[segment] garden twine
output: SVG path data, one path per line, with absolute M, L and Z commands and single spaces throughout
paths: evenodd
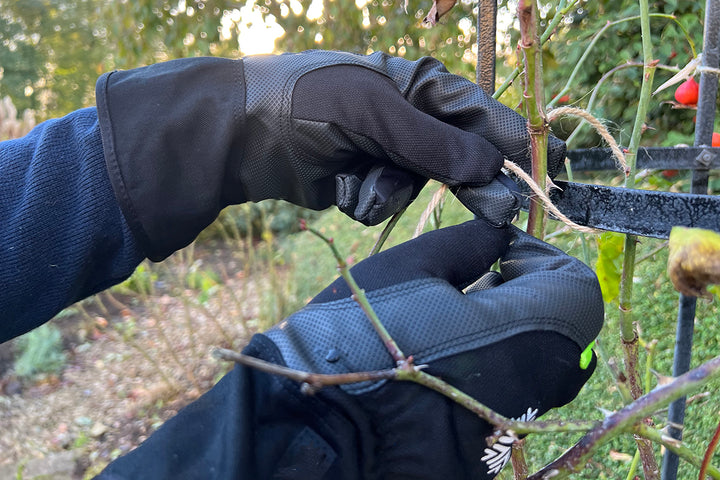
M 572 116 L 581 118 L 589 123 L 607 143 L 613 153 L 617 165 L 627 177 L 630 173 L 630 169 L 626 161 L 624 153 L 603 123 L 587 111 L 573 107 L 561 107 L 549 111 L 547 115 L 548 122 L 564 116 Z M 565 215 L 553 204 L 548 195 L 519 165 L 506 159 L 504 163 L 504 168 L 523 180 L 535 194 L 542 200 L 545 210 L 572 229 L 585 233 L 599 233 L 599 230 L 575 223 Z M 432 212 L 441 202 L 448 189 L 447 185 L 443 184 L 434 194 L 428 205 L 421 215 L 413 235 L 414 239 L 421 234 Z M 547 182 L 548 188 L 558 188 L 548 176 Z

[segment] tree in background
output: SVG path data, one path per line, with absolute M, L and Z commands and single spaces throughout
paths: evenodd
M 422 20 L 432 5 L 432 0 L 413 0 L 405 13 L 402 0 L 253 0 L 243 3 L 227 0 L 125 0 L 109 2 L 98 0 L 0 0 L 0 97 L 10 96 L 18 110 L 35 109 L 39 120 L 62 115 L 74 109 L 94 104 L 94 81 L 100 73 L 116 68 L 129 68 L 179 57 L 206 55 L 236 57 L 253 53 L 296 51 L 317 48 L 366 53 L 379 50 L 412 59 L 430 54 L 444 62 L 451 71 L 474 79 L 475 59 L 475 21 L 477 9 L 471 0 L 461 0 L 434 28 L 423 27 Z M 593 36 L 609 20 L 637 15 L 637 3 L 632 0 L 610 0 L 590 2 L 580 0 L 559 27 L 543 52 L 548 100 L 561 89 Z M 566 100 L 583 108 L 598 79 L 620 64 L 640 61 L 640 29 L 638 21 L 629 21 L 608 30 L 597 44 L 590 58 L 576 77 Z M 621 143 L 627 140 L 641 79 L 641 67 L 618 70 L 601 88 L 594 112 L 599 118 L 613 119 L 613 129 Z M 659 104 L 650 112 L 646 145 L 691 143 L 694 110 L 673 110 L 670 104 Z M 655 17 L 652 21 L 656 57 L 664 64 L 682 66 L 692 58 L 684 32 L 673 20 Z M 516 65 L 517 28 L 513 28 L 513 2 L 501 0 L 499 7 L 498 77 L 500 82 Z M 702 5 L 696 2 L 656 1 L 650 11 L 672 14 L 699 46 L 702 33 Z M 521 98 L 519 87 L 512 87 L 500 100 L 516 108 Z M 600 143 L 588 129 L 573 146 L 594 146 Z M 549 3 L 541 7 L 545 25 L 551 21 L 557 5 Z M 567 120 L 554 128 L 560 136 L 575 125 Z M 670 77 L 671 73 L 658 71 L 658 83 Z M 660 93 L 671 101 L 671 90 Z
M 9 96 L 19 111 L 30 108 L 37 111 L 40 120 L 67 113 L 77 108 L 91 104 L 94 100 L 93 86 L 96 78 L 103 70 L 110 53 L 108 46 L 112 41 L 108 39 L 103 19 L 102 1 L 94 0 L 70 0 L 66 1 L 50 0 L 1 0 L 0 8 L 0 97 Z
M 270 0 L 242 3 L 226 0 L 143 0 L 107 2 L 100 0 L 40 0 L 0 1 L 0 64 L 3 70 L 0 80 L 0 96 L 10 96 L 19 110 L 31 108 L 37 111 L 39 120 L 62 115 L 74 109 L 94 104 L 94 82 L 100 73 L 116 68 L 129 68 L 179 57 L 210 55 L 233 57 L 259 52 L 257 47 L 273 35 L 278 37 L 270 51 L 280 52 L 322 48 L 364 53 L 379 50 L 412 59 L 431 54 L 442 60 L 454 72 L 474 76 L 473 32 L 473 4 L 463 0 L 433 29 L 425 29 L 421 22 L 432 2 L 412 3 L 406 15 L 401 2 L 386 0 L 367 1 L 359 0 Z

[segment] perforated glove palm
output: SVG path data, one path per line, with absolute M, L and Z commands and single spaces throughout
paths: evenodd
M 596 276 L 583 263 L 513 227 L 497 229 L 480 220 L 429 233 L 365 260 L 351 271 L 399 347 L 418 364 L 428 364 L 427 372 L 440 377 L 504 415 L 529 420 L 572 400 L 592 373 L 595 361 L 585 370 L 579 366 L 580 354 L 599 332 L 603 319 L 603 303 Z M 303 432 L 300 440 L 291 442 L 298 460 L 283 465 L 298 478 L 431 479 L 493 478 L 509 457 L 508 440 L 488 448 L 485 438 L 493 432 L 490 425 L 438 394 L 417 385 L 399 382 L 369 382 L 322 389 L 315 397 L 300 397 L 296 383 L 276 378 L 285 399 L 277 411 L 302 412 L 313 433 Z M 392 368 L 394 363 L 341 278 L 313 299 L 309 305 L 266 333 L 254 337 L 245 353 L 305 371 L 331 374 Z M 485 273 L 500 255 L 501 273 Z M 324 464 L 304 465 L 302 458 L 325 458 Z M 344 431 L 333 418 L 344 418 L 354 431 Z M 276 465 L 260 473 L 262 478 L 274 478 Z M 358 469 L 351 473 L 337 466 L 343 462 Z M 460 290 L 473 284 L 466 293 Z
M 189 243 L 226 205 L 269 198 L 284 199 L 308 208 L 321 209 L 335 204 L 348 215 L 366 224 L 376 224 L 409 203 L 429 177 L 453 185 L 485 185 L 498 174 L 504 156 L 530 170 L 526 119 L 491 98 L 472 82 L 448 72 L 438 61 L 428 58 L 413 62 L 379 53 L 363 56 L 322 50 L 295 54 L 250 57 L 240 60 L 209 58 L 182 59 L 133 70 L 108 73 L 97 82 L 97 104 L 108 171 L 125 216 L 148 257 L 157 261 Z M 564 157 L 564 144 L 553 137 L 549 150 L 550 175 L 556 174 Z

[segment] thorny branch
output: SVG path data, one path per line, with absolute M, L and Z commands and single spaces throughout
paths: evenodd
M 421 384 L 444 395 L 469 409 L 485 420 L 497 427 L 496 437 L 506 431 L 518 434 L 587 431 L 580 441 L 560 457 L 536 473 L 528 476 L 528 480 L 558 479 L 565 478 L 571 473 L 580 471 L 599 446 L 622 433 L 632 433 L 640 437 L 663 444 L 693 465 L 700 467 L 702 460 L 679 442 L 644 424 L 642 420 L 670 402 L 699 389 L 710 381 L 720 378 L 720 356 L 652 391 L 620 410 L 609 415 L 602 422 L 576 421 L 537 421 L 531 422 L 513 421 L 497 413 L 441 380 L 421 371 L 421 366 L 411 369 L 399 368 L 369 372 L 357 372 L 329 375 L 302 372 L 225 349 L 216 349 L 212 354 L 218 358 L 236 362 L 268 373 L 280 375 L 306 385 L 302 391 L 312 394 L 323 387 L 357 382 L 386 380 L 411 381 Z M 706 474 L 720 480 L 720 471 L 709 464 Z
M 564 478 L 571 473 L 581 470 L 600 445 L 622 433 L 632 433 L 641 438 L 669 442 L 661 433 L 643 423 L 643 419 L 648 417 L 667 404 L 698 389 L 710 381 L 720 377 L 720 355 L 667 384 L 657 388 L 599 422 L 585 421 L 541 421 L 525 422 L 508 419 L 442 380 L 422 371 L 423 366 L 414 366 L 412 356 L 408 357 L 395 368 L 370 372 L 354 372 L 342 374 L 328 375 L 298 371 L 225 349 L 217 349 L 212 353 L 218 358 L 229 360 L 269 373 L 284 376 L 302 384 L 304 393 L 313 393 L 326 386 L 369 381 L 389 380 L 410 381 L 423 385 L 462 405 L 496 427 L 495 435 L 486 440 L 491 443 L 500 435 L 506 432 L 518 435 L 533 433 L 549 433 L 575 431 L 586 432 L 579 442 L 550 464 L 533 475 L 527 476 L 528 480 L 557 479 Z M 669 444 L 691 463 L 697 465 L 699 461 L 696 456 L 677 443 Z M 346 266 L 346 278 L 355 298 L 361 291 Z M 331 240 L 318 235 L 330 246 L 337 258 L 342 258 Z M 708 473 L 715 478 L 720 478 L 720 472 L 708 465 Z M 368 302 L 366 308 L 377 318 Z
M 668 404 L 674 400 L 700 388 L 710 381 L 720 377 L 720 355 L 693 370 L 677 378 L 668 384 L 657 388 L 634 401 L 620 410 L 606 417 L 602 423 L 588 432 L 579 442 L 554 461 L 536 473 L 528 477 L 528 480 L 542 480 L 550 478 L 557 480 L 564 478 L 569 474 L 581 470 L 598 447 L 602 444 L 621 433 L 628 432 L 638 433 L 640 437 L 647 438 L 643 434 L 651 431 L 648 426 L 643 426 L 642 420 L 651 415 L 660 407 Z
M 396 378 L 396 370 L 392 369 L 366 372 L 355 372 L 340 374 L 321 374 L 305 372 L 286 367 L 228 349 L 217 348 L 212 351 L 212 355 L 218 359 L 231 361 L 254 368 L 263 372 L 282 376 L 295 381 L 303 385 L 303 392 L 310 394 L 326 386 L 346 384 L 368 381 L 376 381 Z
M 518 47 L 522 48 L 525 71 L 525 87 L 523 93 L 523 100 L 527 114 L 530 139 L 531 162 L 532 166 L 532 179 L 544 191 L 546 186 L 547 168 L 548 126 L 544 106 L 542 72 L 542 51 L 540 39 L 537 28 L 537 6 L 535 0 L 520 0 L 517 8 L 521 37 Z M 539 199 L 532 199 L 529 208 L 527 232 L 539 239 L 543 239 L 545 230 L 545 212 Z

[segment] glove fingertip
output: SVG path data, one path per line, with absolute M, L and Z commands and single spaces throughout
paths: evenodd
M 500 172 L 489 184 L 478 187 L 460 187 L 453 192 L 460 201 L 473 213 L 477 216 L 486 219 L 492 226 L 501 227 L 510 224 L 519 211 L 522 201 L 520 188 L 508 177 Z

